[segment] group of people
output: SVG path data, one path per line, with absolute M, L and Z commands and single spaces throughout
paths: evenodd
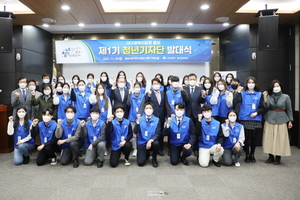
M 212 78 L 204 76 L 198 78 L 194 73 L 184 76 L 181 83 L 179 77 L 170 75 L 165 82 L 162 74 L 156 74 L 149 84 L 142 72 L 137 73 L 135 79 L 129 82 L 124 71 L 120 71 L 115 78 L 111 77 L 112 85 L 106 72 L 101 72 L 99 81 L 95 81 L 94 74 L 88 73 L 86 82 L 77 75 L 73 76 L 69 85 L 63 76 L 58 76 L 56 83 L 50 84 L 51 76 L 47 74 L 42 75 L 43 83 L 37 84 L 35 80 L 27 80 L 24 76 L 18 79 L 19 88 L 13 91 L 11 95 L 11 101 L 14 108 L 13 116 L 9 117 L 8 130 L 8 135 L 14 135 L 14 165 L 26 164 L 30 162 L 29 152 L 37 148 L 38 152 L 36 163 L 39 167 L 51 160 L 51 165 L 57 164 L 57 154 L 60 153 L 60 163 L 65 166 L 73 161 L 73 167 L 77 168 L 80 164 L 79 159 L 80 151 L 84 156 L 84 165 L 91 165 L 97 160 L 97 167 L 101 168 L 104 162 L 104 158 L 107 153 L 107 147 L 110 147 L 110 167 L 116 167 L 119 163 L 122 152 L 124 156 L 124 165 L 129 166 L 131 151 L 139 166 L 144 166 L 152 156 L 152 167 L 158 167 L 157 155 L 164 156 L 164 139 L 166 135 L 171 165 L 176 165 L 180 162 L 188 166 L 187 157 L 193 154 L 197 157 L 200 166 L 205 167 L 209 166 L 211 154 L 213 164 L 218 168 L 222 164 L 240 166 L 239 159 L 244 150 L 246 163 L 255 163 L 256 138 L 258 129 L 262 128 L 263 112 L 267 111 L 264 117 L 265 121 L 263 135 L 263 152 L 269 154 L 266 163 L 280 164 L 281 156 L 287 156 L 291 155 L 287 128 L 291 128 L 293 119 L 291 101 L 288 95 L 282 93 L 280 82 L 274 79 L 270 84 L 268 90 L 260 93 L 257 81 L 254 77 L 248 77 L 243 88 L 240 84 L 239 79 L 228 73 L 224 80 L 219 72 L 215 73 Z

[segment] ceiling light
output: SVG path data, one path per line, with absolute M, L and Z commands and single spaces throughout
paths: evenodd
M 44 27 L 49 27 L 49 25 L 47 24 L 43 24 Z
M 176 39 L 181 39 L 181 37 L 179 36 L 177 36 Z
M 229 26 L 229 24 L 230 23 L 227 22 L 223 23 L 223 26 Z
M 187 23 L 188 26 L 192 26 L 194 24 L 192 23 Z
M 43 18 L 42 21 L 46 23 L 54 23 L 57 21 L 55 19 L 49 18 Z
M 148 36 L 148 39 L 152 39 L 153 37 L 152 36 Z
M 121 40 L 125 39 L 124 36 L 121 36 L 120 39 L 123 39 Z
M 153 26 L 156 26 L 158 24 L 154 22 L 150 24 Z
M 231 18 L 227 17 L 219 17 L 215 19 L 215 21 L 220 22 L 225 22 L 229 20 Z
M 60 8 L 64 10 L 69 10 L 71 8 L 67 5 L 64 5 Z
M 205 4 L 200 7 L 202 8 L 200 9 L 205 10 L 209 8 L 209 5 Z
M 85 25 L 82 23 L 77 24 L 81 27 L 83 27 Z
M 122 24 L 119 23 L 115 23 L 115 26 L 120 26 Z

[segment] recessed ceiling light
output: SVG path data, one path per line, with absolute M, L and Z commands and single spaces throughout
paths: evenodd
M 57 21 L 55 19 L 49 18 L 43 18 L 42 21 L 46 23 L 54 23 Z
M 81 27 L 83 27 L 85 25 L 82 23 L 77 24 Z
M 229 26 L 229 24 L 230 23 L 227 22 L 223 23 L 223 26 Z
M 47 24 L 43 24 L 44 27 L 49 27 L 49 25 Z
M 121 36 L 120 39 L 125 39 L 124 36 Z
M 115 23 L 115 26 L 120 26 L 122 24 L 119 23 Z
M 176 39 L 181 39 L 181 37 L 180 36 L 176 36 Z
M 156 26 L 158 24 L 154 22 L 150 24 L 153 26 Z
M 71 8 L 67 5 L 64 5 L 60 8 L 64 10 L 69 10 Z
M 205 10 L 209 8 L 209 5 L 205 4 L 200 7 L 202 8 L 200 9 Z
M 148 36 L 148 39 L 152 39 L 153 37 L 152 36 Z
M 220 22 L 225 22 L 229 20 L 231 18 L 227 17 L 219 17 L 215 19 L 215 21 Z
M 187 23 L 188 26 L 192 26 L 194 24 L 192 23 Z

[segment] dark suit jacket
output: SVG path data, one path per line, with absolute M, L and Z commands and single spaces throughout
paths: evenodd
M 11 96 L 11 104 L 14 108 L 13 111 L 13 116 L 15 120 L 16 114 L 16 109 L 20 106 L 25 106 L 27 110 L 28 117 L 29 119 L 34 115 L 32 111 L 31 96 L 31 91 L 28 89 L 26 89 L 26 101 L 23 97 L 22 92 L 20 88 L 16 89 L 17 90 L 12 91 Z M 17 98 L 15 95 L 16 91 L 17 92 L 21 95 Z
M 184 89 L 187 93 L 189 97 L 189 101 L 186 102 L 186 116 L 190 117 L 191 118 L 193 117 L 197 119 L 199 114 L 201 113 L 201 106 L 200 104 L 205 102 L 205 98 L 202 97 L 201 92 L 201 87 L 197 86 L 195 86 L 193 98 L 191 97 L 191 93 L 190 88 L 191 87 L 188 86 L 184 87 Z
M 121 105 L 124 107 L 125 111 L 124 118 L 128 119 L 129 109 L 127 105 L 127 100 L 129 97 L 129 93 L 128 89 L 124 89 L 125 93 L 124 94 L 124 98 L 122 102 L 121 97 L 121 96 L 119 88 L 115 88 L 117 89 L 111 90 L 111 92 L 110 97 L 112 106 L 114 109 L 114 106 Z

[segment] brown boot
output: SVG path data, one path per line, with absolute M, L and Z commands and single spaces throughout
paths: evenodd
M 274 163 L 274 165 L 279 165 L 280 164 L 281 156 L 276 156 Z
M 274 155 L 270 154 L 269 153 L 269 158 L 264 162 L 268 164 L 270 163 L 273 163 L 274 161 Z

